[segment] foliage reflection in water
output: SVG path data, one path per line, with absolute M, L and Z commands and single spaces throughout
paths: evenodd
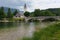
M 8 22 L 6 23 L 0 23 L 0 29 L 1 27 L 0 33 L 1 37 L 0 35 L 0 40 L 17 40 L 24 37 L 29 37 L 29 38 L 33 36 L 34 31 L 38 30 L 39 29 L 44 28 L 47 24 L 48 26 L 48 23 L 44 23 L 32 22 L 30 23 L 26 22 L 28 23 L 24 22 L 19 22 L 21 23 L 15 22 Z

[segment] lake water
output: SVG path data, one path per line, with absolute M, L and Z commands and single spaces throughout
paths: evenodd
M 11 23 L 0 23 L 0 29 L 1 27 L 0 32 L 0 40 L 19 40 L 20 38 L 27 37 L 32 37 L 32 36 L 34 32 L 34 31 L 47 27 L 45 26 L 52 24 L 50 23 L 41 23 L 33 22 L 29 23 L 21 22 L 20 23 L 14 22 L 15 23 L 9 22 Z

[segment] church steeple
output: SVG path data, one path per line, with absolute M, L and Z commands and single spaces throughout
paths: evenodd
M 28 11 L 27 10 L 27 6 L 25 2 L 24 7 L 24 12 Z

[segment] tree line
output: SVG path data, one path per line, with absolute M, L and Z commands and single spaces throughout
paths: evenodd
M 0 10 L 0 20 L 4 19 L 5 18 L 14 18 L 12 17 L 16 15 L 16 13 L 18 13 L 17 9 L 12 13 L 10 8 L 8 8 L 7 14 L 4 10 L 4 7 L 1 7 Z
M 36 9 L 32 12 L 29 12 L 27 11 L 23 14 L 27 17 L 33 17 L 46 16 L 59 16 L 60 14 L 60 10 L 59 9 L 55 9 L 51 10 L 52 9 L 44 10 Z M 18 12 L 18 10 L 16 8 L 15 10 L 12 14 L 11 8 L 8 8 L 8 12 L 6 12 L 8 13 L 4 12 L 4 7 L 0 7 L 0 19 L 7 18 L 13 18 L 13 16 L 15 16 Z
M 33 17 L 44 16 L 59 16 L 57 15 L 51 11 L 47 10 L 45 10 L 35 9 L 34 12 L 29 12 L 27 11 L 23 14 L 27 17 Z

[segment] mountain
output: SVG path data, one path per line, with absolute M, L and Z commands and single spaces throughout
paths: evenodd
M 55 16 L 60 16 L 60 8 L 48 8 L 50 9 L 42 10 L 40 11 L 43 12 L 48 11 L 51 12 L 53 14 L 57 15 Z
M 46 9 L 53 13 L 57 15 L 58 16 L 60 16 L 60 8 L 49 8 L 51 9 Z
M 19 11 L 21 10 L 17 9 L 10 8 L 12 13 L 16 10 L 18 10 L 18 11 L 22 16 L 24 12 L 25 11 Z M 8 8 L 6 7 L 4 7 L 5 14 L 6 13 L 8 12 Z
M 8 11 L 8 7 L 4 7 L 4 12 L 7 13 Z M 18 10 L 20 9 L 16 9 L 10 8 L 12 13 L 16 10 L 20 11 Z M 1 7 L 0 6 L 0 8 L 1 8 Z

